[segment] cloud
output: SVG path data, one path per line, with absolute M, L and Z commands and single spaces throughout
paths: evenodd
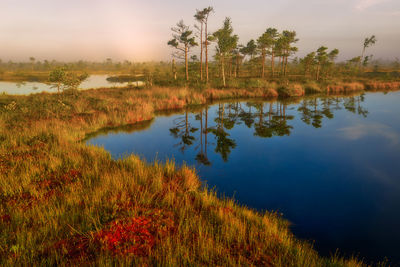
M 359 124 L 349 127 L 342 128 L 338 130 L 345 139 L 352 140 L 357 140 L 367 136 L 380 136 L 389 140 L 391 145 L 398 145 L 400 142 L 400 136 L 393 128 L 383 124 L 377 123 L 370 124 Z
M 356 5 L 355 8 L 360 11 L 363 11 L 373 6 L 375 6 L 384 2 L 386 2 L 389 0 L 359 0 Z

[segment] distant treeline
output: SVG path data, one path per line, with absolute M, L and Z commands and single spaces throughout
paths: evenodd
M 171 74 L 171 62 L 164 61 L 154 62 L 143 62 L 137 63 L 128 61 L 114 62 L 99 62 L 79 61 L 75 62 L 45 61 L 38 61 L 34 63 L 26 62 L 14 62 L 12 61 L 4 62 L 0 60 L 0 79 L 4 75 L 10 72 L 16 75 L 36 77 L 41 72 L 49 72 L 58 67 L 64 67 L 71 71 L 85 71 L 89 73 L 125 74 L 134 76 L 147 74 L 158 75 L 167 73 Z M 400 61 L 397 59 L 392 61 L 384 60 L 372 60 L 363 70 L 364 73 L 380 73 L 386 75 L 387 73 L 400 71 Z M 240 73 L 242 77 L 257 77 L 258 75 L 253 72 L 258 63 L 254 60 L 246 60 L 242 62 Z M 297 75 L 303 75 L 306 67 L 301 58 L 296 57 L 287 64 L 290 68 L 290 74 Z M 347 61 L 335 62 L 335 71 L 343 75 L 350 74 L 354 74 L 356 69 L 353 64 Z M 200 65 L 197 59 L 192 59 L 188 62 L 189 70 L 193 79 L 197 79 L 196 73 Z M 211 71 L 217 71 L 218 62 L 214 60 L 209 62 Z M 176 62 L 177 69 L 178 74 L 184 74 L 184 70 L 178 67 L 184 67 L 184 62 Z M 218 77 L 218 73 L 209 75 Z M 272 63 L 268 58 L 266 64 Z M 233 74 L 233 69 L 228 72 Z
M 116 73 L 123 72 L 127 74 L 137 74 L 142 73 L 146 69 L 154 71 L 155 67 L 169 66 L 170 63 L 166 62 L 132 62 L 127 60 L 121 61 L 114 61 L 109 58 L 102 62 L 83 61 L 83 60 L 72 62 L 65 62 L 53 60 L 51 61 L 45 60 L 41 61 L 35 59 L 30 61 L 20 62 L 7 61 L 7 62 L 0 60 L 0 73 L 4 74 L 6 72 L 19 72 L 23 73 L 40 72 L 48 72 L 56 68 L 63 67 L 71 71 L 101 72 Z

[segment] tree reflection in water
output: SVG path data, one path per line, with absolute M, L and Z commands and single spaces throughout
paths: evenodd
M 194 127 L 190 124 L 188 117 L 188 110 L 185 110 L 185 115 L 174 120 L 174 123 L 175 127 L 171 128 L 170 131 L 173 136 L 178 139 L 180 139 L 180 142 L 175 145 L 179 147 L 182 152 L 183 152 L 187 149 L 186 148 L 192 145 L 196 139 L 193 134 L 199 129 Z
M 295 115 L 299 117 L 302 122 L 315 128 L 319 128 L 323 127 L 324 118 L 333 120 L 335 111 L 344 110 L 366 117 L 369 112 L 361 105 L 364 100 L 364 95 L 357 95 L 355 96 L 341 96 L 309 97 L 300 99 L 264 102 L 266 101 L 239 102 L 227 103 L 219 103 L 215 114 L 211 114 L 211 126 L 209 115 L 210 108 L 207 104 L 199 111 L 195 113 L 195 117 L 196 127 L 192 126 L 189 117 L 189 110 L 186 110 L 184 115 L 174 120 L 174 126 L 170 128 L 170 132 L 179 142 L 174 146 L 178 146 L 183 153 L 187 147 L 194 145 L 197 152 L 196 156 L 196 160 L 199 164 L 208 165 L 212 165 L 206 153 L 210 145 L 214 147 L 214 151 L 219 154 L 225 162 L 228 161 L 230 153 L 236 148 L 237 144 L 229 133 L 235 126 L 244 124 L 247 128 L 255 130 L 253 135 L 262 138 L 271 138 L 276 137 L 289 136 L 294 129 L 290 122 L 294 119 Z M 209 142 L 209 134 L 213 135 L 213 141 Z M 198 136 L 193 135 L 200 129 Z

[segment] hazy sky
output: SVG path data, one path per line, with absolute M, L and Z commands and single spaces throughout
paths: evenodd
M 361 54 L 363 38 L 373 34 L 377 36 L 378 42 L 374 47 L 368 50 L 367 54 L 374 54 L 375 58 L 389 58 L 400 57 L 400 0 L 240 0 L 201 0 L 197 1 L 171 0 L 57 0 L 0 0 L 0 59 L 26 61 L 30 55 L 40 60 L 51 59 L 71 61 L 80 59 L 101 61 L 109 57 L 119 61 L 125 59 L 134 61 L 165 60 L 170 58 L 171 50 L 166 44 L 171 35 L 170 27 L 182 18 L 187 24 L 194 25 L 193 16 L 196 10 L 210 5 L 214 7 L 216 13 L 211 16 L 209 30 L 212 32 L 222 25 L 223 18 L 227 16 L 232 18 L 234 30 L 240 37 L 240 43 L 245 44 L 251 38 L 255 39 L 268 27 L 275 27 L 281 30 L 296 30 L 300 39 L 297 45 L 301 56 L 323 45 L 340 50 L 340 59 L 347 59 Z

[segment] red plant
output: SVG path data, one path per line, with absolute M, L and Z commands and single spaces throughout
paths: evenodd
M 174 228 L 172 219 L 170 219 L 169 214 L 162 213 L 161 210 L 147 210 L 148 215 L 131 218 L 116 220 L 107 225 L 107 227 L 97 232 L 91 232 L 86 235 L 75 235 L 68 239 L 61 240 L 45 251 L 44 256 L 51 250 L 56 249 L 66 258 L 75 261 L 81 259 L 92 257 L 96 254 L 94 250 L 99 249 L 110 253 L 114 256 L 134 255 L 137 256 L 148 256 L 150 252 L 160 238 L 165 235 L 172 232 Z M 92 238 L 87 238 L 87 236 L 92 236 Z
M 153 232 L 152 234 L 152 222 L 149 218 L 143 217 L 138 217 L 123 221 L 116 221 L 110 224 L 109 229 L 104 229 L 94 235 L 95 241 L 99 242 L 104 250 L 110 251 L 113 255 L 122 255 L 131 254 L 143 256 L 148 255 L 155 242 L 155 237 Z

